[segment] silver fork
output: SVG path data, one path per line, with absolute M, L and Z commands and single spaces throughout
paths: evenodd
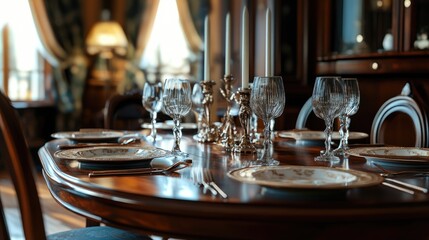
M 222 197 L 226 199 L 228 197 L 226 193 L 213 181 L 213 178 L 211 173 L 209 169 L 203 169 L 204 178 L 206 182 L 216 190 Z
M 379 174 L 381 175 L 380 176 L 384 177 L 385 181 L 392 182 L 390 183 L 395 183 L 402 186 L 425 193 L 428 193 L 428 190 L 429 189 L 418 186 L 404 182 L 394 179 L 388 177 L 389 175 L 392 176 L 392 173 L 378 164 L 374 163 L 372 164 L 384 172 Z M 392 184 L 391 184 L 384 182 L 382 183 L 385 185 L 391 187 L 393 187 Z M 413 190 L 407 193 L 414 194 Z M 397 188 L 396 189 L 403 191 L 405 190 Z
M 207 193 L 206 192 L 208 189 L 213 195 L 217 195 L 217 191 L 209 184 L 206 181 L 204 177 L 203 170 L 204 169 L 200 168 L 196 167 L 197 168 L 192 168 L 191 173 L 191 178 L 194 183 L 195 184 L 204 186 L 203 187 L 203 193 Z

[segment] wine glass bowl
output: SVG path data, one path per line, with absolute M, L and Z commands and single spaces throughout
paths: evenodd
M 181 118 L 187 114 L 188 114 L 191 109 L 192 105 L 191 92 L 191 86 L 189 81 L 184 79 L 176 78 L 169 78 L 164 82 L 163 99 L 164 109 L 167 114 L 173 119 L 174 126 L 173 127 L 173 132 L 175 140 L 172 151 L 173 155 L 177 156 L 182 155 L 187 155 L 180 151 L 180 142 L 182 134 L 181 126 Z
M 146 110 L 150 112 L 151 118 L 151 132 L 149 136 L 147 136 L 147 140 L 154 142 L 161 139 L 161 137 L 157 135 L 156 127 L 156 123 L 157 113 L 161 110 L 163 103 L 163 94 L 162 83 L 160 82 L 151 83 L 149 82 L 145 82 L 142 95 L 142 102 L 143 106 Z
M 344 107 L 344 94 L 343 85 L 340 77 L 317 77 L 314 85 L 312 97 L 312 105 L 313 111 L 317 117 L 323 119 L 325 123 L 325 150 L 320 152 L 322 153 L 314 159 L 317 161 L 326 161 L 335 162 L 340 161 L 338 157 L 334 155 L 331 149 L 332 132 L 332 128 L 334 119 L 338 117 Z
M 271 121 L 282 114 L 285 106 L 285 93 L 282 76 L 274 76 L 272 77 L 254 77 L 253 86 L 251 91 L 250 104 L 252 110 L 255 115 L 263 121 L 264 125 L 264 140 L 263 144 L 264 148 L 262 157 L 255 162 L 259 165 L 278 165 L 279 161 L 272 159 L 272 154 L 271 125 Z

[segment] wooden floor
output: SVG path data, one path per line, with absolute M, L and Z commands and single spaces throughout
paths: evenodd
M 85 226 L 85 219 L 82 217 L 69 211 L 60 205 L 54 200 L 49 191 L 41 174 L 37 175 L 37 183 L 38 191 L 44 215 L 44 221 L 46 233 L 49 234 L 65 231 L 76 228 L 80 228 Z M 25 240 L 22 230 L 22 226 L 15 193 L 10 180 L 6 173 L 0 170 L 0 194 L 2 202 L 4 206 L 9 230 L 13 240 Z M 155 236 L 149 236 L 154 240 L 160 240 L 165 238 Z M 172 238 L 168 238 L 171 240 L 176 240 Z
M 44 221 L 47 234 L 51 234 L 76 228 L 84 227 L 85 223 L 84 217 L 74 214 L 58 204 L 52 197 L 49 192 L 43 178 L 40 173 L 37 179 L 37 185 L 43 213 L 44 213 Z M 19 209 L 17 207 L 17 203 L 15 191 L 14 191 L 9 178 L 4 172 L 0 172 L 0 194 L 5 210 L 9 229 L 12 236 L 12 240 L 23 240 L 25 239 L 22 232 Z

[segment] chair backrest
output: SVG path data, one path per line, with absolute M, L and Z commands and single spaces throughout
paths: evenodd
M 1 134 L 0 138 L 1 150 L 1 160 L 5 161 L 5 166 L 10 175 L 14 187 L 16 192 L 20 209 L 24 233 L 27 240 L 46 239 L 41 207 L 35 181 L 35 174 L 36 170 L 27 143 L 26 143 L 20 120 L 15 110 L 12 106 L 10 101 L 4 94 L 0 92 L 0 128 Z M 6 226 L 6 221 L 4 217 L 4 209 L 1 207 L 2 217 L 0 224 L 0 232 L 2 239 L 10 239 Z
M 386 144 L 406 146 L 427 147 L 429 142 L 428 136 L 429 137 L 427 109 L 424 107 L 416 88 L 412 88 L 411 83 L 406 83 L 402 90 L 401 94 L 387 100 L 379 109 L 374 118 L 371 129 L 370 140 L 371 144 L 381 143 Z
M 141 125 L 144 120 L 149 121 L 150 117 L 150 113 L 146 111 L 142 105 L 142 94 L 139 92 L 133 92 L 135 93 L 123 94 L 116 94 L 111 97 L 107 102 L 105 106 L 104 113 L 104 126 L 106 129 L 129 130 L 137 130 L 141 129 Z
M 313 111 L 312 106 L 312 98 L 310 97 L 305 103 L 302 107 L 298 115 L 295 126 L 296 129 L 302 129 L 306 128 L 306 125 L 308 118 L 312 112 Z

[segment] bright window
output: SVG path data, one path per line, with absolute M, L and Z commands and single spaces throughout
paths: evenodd
M 27 0 L 15 0 L 13 1 L 0 1 L 0 27 L 2 28 L 1 49 L 1 65 L 2 73 L 0 76 L 0 89 L 7 94 L 10 99 L 16 101 L 31 101 L 46 100 L 44 69 L 44 61 L 40 54 L 39 50 L 40 42 L 35 25 L 33 21 L 30 8 Z
M 161 79 L 173 76 L 182 76 L 189 77 L 190 71 L 190 64 L 189 62 L 193 55 L 193 54 L 188 45 L 185 34 L 181 25 L 176 1 L 164 0 L 160 0 L 151 35 L 148 43 L 146 47 L 140 64 L 141 68 L 146 69 L 148 73 L 153 72 L 157 72 L 161 75 Z

